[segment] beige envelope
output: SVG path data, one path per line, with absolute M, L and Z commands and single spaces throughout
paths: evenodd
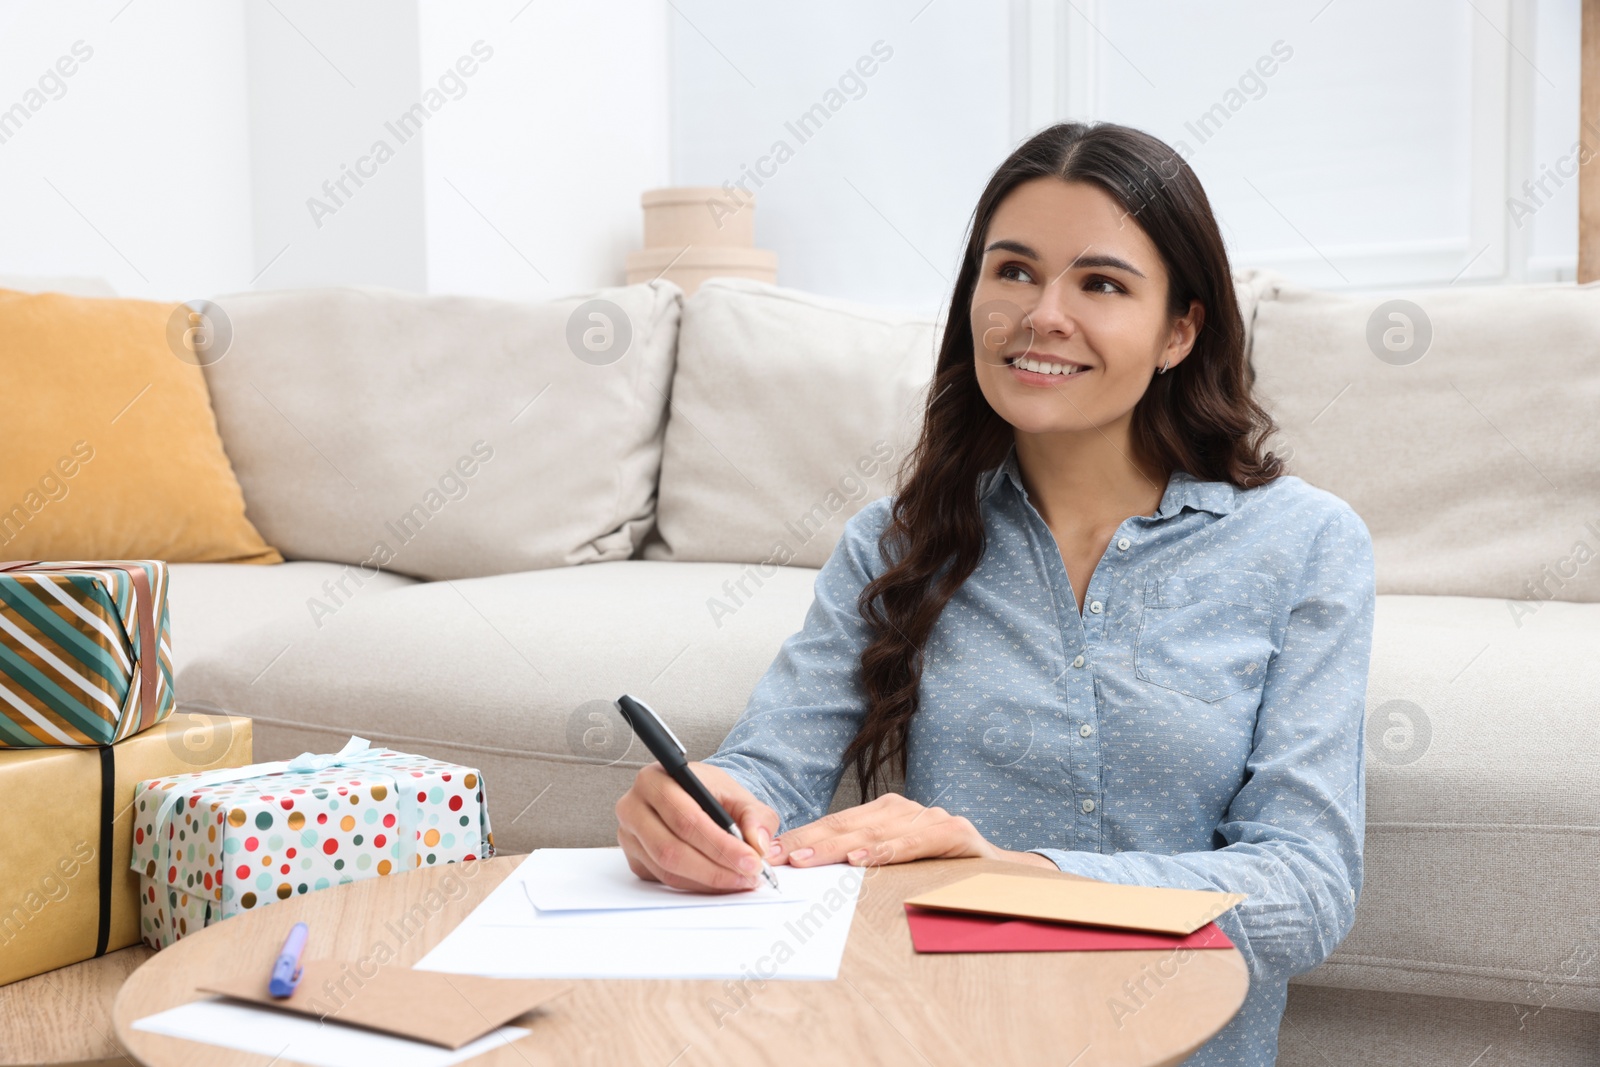
M 924 908 L 996 915 L 1183 935 L 1190 934 L 1247 898 L 1245 894 L 1109 884 L 1104 882 L 1030 877 L 988 873 L 977 875 L 908 899 L 905 903 Z
M 458 1048 L 566 992 L 570 984 L 552 980 L 506 979 L 416 970 L 399 967 L 379 967 L 371 977 L 361 977 L 353 966 L 334 960 L 303 961 L 302 976 L 292 996 L 276 999 L 267 991 L 267 976 L 237 977 L 196 987 L 255 1004 L 396 1035 L 452 1049 Z

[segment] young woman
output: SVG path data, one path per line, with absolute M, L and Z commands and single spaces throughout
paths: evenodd
M 787 640 L 718 753 L 694 769 L 776 864 L 889 864 L 929 857 L 985 857 L 1059 869 L 1111 882 L 1239 892 L 1249 899 L 1216 920 L 1249 962 L 1251 989 L 1240 1013 L 1188 1063 L 1271 1065 L 1289 978 L 1321 963 L 1350 930 L 1362 882 L 1364 709 L 1375 597 L 1371 541 L 1365 524 L 1344 501 L 1291 475 L 1262 446 L 1274 424 L 1254 399 L 1228 259 L 1206 196 L 1190 168 L 1159 139 L 1119 125 L 1058 124 L 1029 139 L 997 171 L 978 201 L 919 437 L 893 498 L 875 500 L 852 518 L 819 576 L 803 630 Z M 652 764 L 618 804 L 619 840 L 638 876 L 696 890 L 753 887 L 755 860 Z M 825 815 L 847 769 L 868 802 Z

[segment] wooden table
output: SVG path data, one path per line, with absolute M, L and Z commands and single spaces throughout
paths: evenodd
M 115 997 L 125 979 L 154 953 L 143 945 L 137 945 L 0 987 L 0 1064 L 50 1065 L 54 1067 L 128 1067 L 129 1061 L 112 1038 L 111 1012 Z
M 995 860 L 933 860 L 868 870 L 837 981 L 770 981 L 741 997 L 733 983 L 679 980 L 573 981 L 571 991 L 523 1020 L 532 1033 L 473 1062 L 489 1065 L 609 1063 L 673 1067 L 720 1064 L 742 1067 L 828 1062 L 878 1064 L 1069 1064 L 1075 1067 L 1152 1067 L 1179 1063 L 1223 1027 L 1242 1005 L 1248 987 L 1247 967 L 1236 949 L 1191 951 L 1181 963 L 1172 950 L 916 955 L 902 907 L 905 897 L 985 870 L 1052 879 L 1069 875 Z M 272 1059 L 132 1029 L 133 1021 L 200 997 L 195 984 L 246 968 L 267 972 L 289 924 L 302 919 L 311 927 L 306 957 L 372 961 L 393 956 L 389 966 L 414 964 L 524 859 L 508 856 L 372 879 L 293 898 L 203 929 L 155 955 L 125 982 L 113 1008 L 116 1037 L 135 1057 L 154 1067 L 266 1067 Z M 1146 980 L 1142 1006 L 1118 1019 L 1108 1002 L 1129 984 L 1157 972 L 1171 976 Z

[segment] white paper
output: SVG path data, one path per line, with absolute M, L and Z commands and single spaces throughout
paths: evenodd
M 294 1062 L 320 1067 L 444 1067 L 464 1061 L 526 1036 L 530 1030 L 505 1025 L 456 1050 L 338 1023 L 216 998 L 188 1003 L 135 1021 L 131 1028 L 274 1057 L 277 1062 Z
M 584 928 L 664 929 L 760 928 L 793 917 L 795 908 L 805 903 L 800 898 L 795 898 L 769 903 L 726 908 L 713 906 L 640 909 L 541 911 L 528 899 L 523 913 L 502 923 L 493 922 L 487 915 L 484 919 L 484 925 L 499 925 Z M 527 883 L 521 883 L 523 890 L 527 891 Z
M 696 896 L 701 905 L 549 912 L 523 905 L 519 912 L 509 891 L 489 908 L 481 905 L 417 964 L 417 969 L 506 977 L 547 978 L 648 978 L 833 980 L 837 975 L 864 872 L 842 864 L 811 868 L 780 868 L 784 898 L 734 907 L 716 905 L 729 897 Z M 567 894 L 581 895 L 592 882 L 614 884 L 618 868 L 633 877 L 619 848 L 595 850 L 541 850 L 530 856 L 593 853 L 564 860 L 547 857 L 532 868 L 526 860 L 484 903 L 525 874 L 530 895 L 537 889 L 537 878 L 568 877 Z
M 693 893 L 639 878 L 629 868 L 619 848 L 596 848 L 588 849 L 539 849 L 519 866 L 518 875 L 527 885 L 529 898 L 540 911 L 643 909 L 742 905 L 773 902 L 789 899 L 787 880 L 798 870 L 780 866 L 775 871 L 781 890 L 774 890 L 762 879 L 755 889 L 719 894 Z
M 737 907 L 718 907 L 707 897 L 704 906 L 625 910 L 621 909 L 540 911 L 532 904 L 522 870 L 525 862 L 498 885 L 472 912 L 473 922 L 487 926 L 564 925 L 578 927 L 612 926 L 633 928 L 648 927 L 708 928 L 722 927 L 745 928 L 765 926 L 777 910 L 787 910 L 804 904 L 804 899 L 796 897 Z

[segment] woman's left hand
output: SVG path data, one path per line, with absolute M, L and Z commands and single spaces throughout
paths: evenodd
M 987 841 L 965 817 L 954 815 L 939 807 L 925 807 L 899 794 L 885 794 L 866 804 L 838 811 L 774 839 L 783 851 L 772 861 L 802 867 L 845 862 L 858 866 L 876 866 L 930 858 L 954 858 L 973 857 L 1008 860 L 1056 869 L 1054 863 L 1039 854 L 1003 850 Z

